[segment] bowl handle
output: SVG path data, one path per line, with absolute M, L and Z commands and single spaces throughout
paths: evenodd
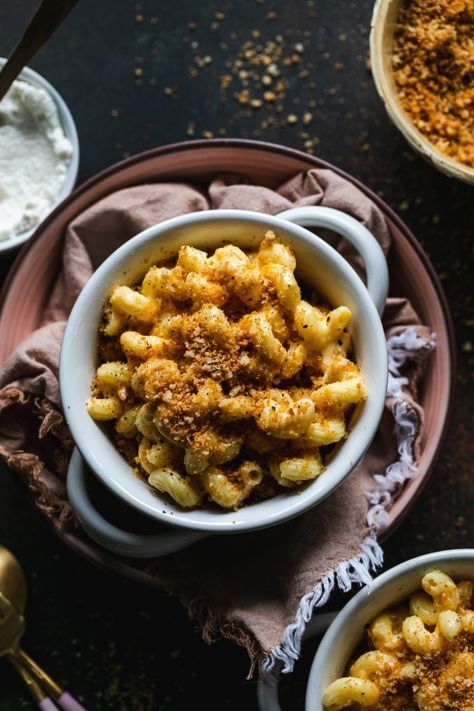
M 280 213 L 276 216 L 304 227 L 320 227 L 329 229 L 344 237 L 356 248 L 363 260 L 367 276 L 367 289 L 380 315 L 383 311 L 388 291 L 389 280 L 387 264 L 382 250 L 378 242 L 368 229 L 354 218 L 339 210 L 332 208 L 320 206 L 295 207 Z
M 163 533 L 151 534 L 139 534 L 124 530 L 110 523 L 95 507 L 88 494 L 85 482 L 87 466 L 76 447 L 70 461 L 67 478 L 67 489 L 69 501 L 73 510 L 86 533 L 98 544 L 117 554 L 135 558 L 150 558 L 161 557 L 179 551 L 208 536 L 210 534 L 189 530 L 182 530 L 171 527 Z

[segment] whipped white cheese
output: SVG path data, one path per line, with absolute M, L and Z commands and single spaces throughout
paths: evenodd
M 42 88 L 17 79 L 0 103 L 0 240 L 7 240 L 37 225 L 56 201 L 65 179 L 72 152 L 72 145 L 65 135 L 60 123 L 56 106 L 51 96 Z

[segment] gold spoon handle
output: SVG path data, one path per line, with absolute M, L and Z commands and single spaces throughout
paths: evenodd
M 27 671 L 54 700 L 63 711 L 86 711 L 86 709 L 73 697 L 66 691 L 63 690 L 35 661 L 22 649 L 19 647 L 12 653 L 19 662 Z M 43 711 L 49 711 L 50 706 Z
M 16 657 L 13 653 L 7 657 L 28 688 L 32 697 L 37 703 L 39 707 L 42 711 L 57 711 L 57 707 L 44 690 L 30 674 Z
M 57 699 L 61 697 L 63 693 L 63 689 L 35 662 L 23 649 L 18 648 L 14 656 L 19 663 L 34 677 L 38 680 L 41 685 L 53 698 Z
M 77 3 L 79 0 L 42 0 L 25 31 L 4 66 L 0 74 L 0 100 L 1 100 L 21 71 L 49 38 Z

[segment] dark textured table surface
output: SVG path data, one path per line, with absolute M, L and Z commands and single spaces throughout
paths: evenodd
M 472 187 L 446 179 L 413 154 L 387 119 L 372 82 L 367 63 L 371 0 L 241 0 L 165 2 L 120 0 L 83 0 L 31 65 L 54 84 L 68 104 L 77 123 L 81 146 L 80 182 L 121 158 L 151 147 L 202 136 L 254 137 L 311 151 L 350 172 L 382 196 L 407 222 L 429 255 L 446 291 L 455 324 L 458 371 L 454 416 L 441 455 L 423 495 L 405 521 L 385 545 L 386 566 L 437 549 L 474 546 L 473 432 L 472 428 L 474 356 L 473 268 L 472 230 L 474 206 Z M 25 647 L 92 710 L 129 711 L 159 709 L 168 711 L 196 706 L 209 709 L 255 708 L 255 681 L 245 681 L 249 663 L 245 653 L 226 640 L 207 647 L 177 601 L 100 572 L 63 547 L 32 508 L 14 474 L 0 464 L 0 543 L 11 548 L 27 570 L 30 597 Z M 239 56 L 245 66 L 245 50 L 269 41 L 281 45 L 285 55 L 300 57 L 285 68 L 288 84 L 281 111 L 240 103 L 233 94 L 245 88 L 237 75 L 228 89 L 222 75 L 232 74 Z M 8 55 L 35 4 L 32 0 L 4 0 L 0 5 L 0 55 Z M 315 645 L 308 642 L 294 675 L 283 683 L 282 701 L 287 709 L 301 709 L 307 672 Z M 0 668 L 0 709 L 7 711 L 34 707 L 14 674 L 3 662 Z M 0 260 L 2 279 L 13 258 Z

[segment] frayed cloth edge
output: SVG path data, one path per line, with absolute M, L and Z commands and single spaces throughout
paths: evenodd
M 211 644 L 219 638 L 229 639 L 246 650 L 250 658 L 250 666 L 247 677 L 248 681 L 252 678 L 258 665 L 262 660 L 262 651 L 260 645 L 252 633 L 238 624 L 224 619 L 223 615 L 217 611 L 209 611 L 208 605 L 204 602 L 194 601 L 185 601 L 190 619 L 197 621 L 201 628 L 202 637 L 206 643 Z
M 371 505 L 367 515 L 369 534 L 362 543 L 360 551 L 352 558 L 339 564 L 334 570 L 328 572 L 312 591 L 302 597 L 294 621 L 285 630 L 281 644 L 263 659 L 261 667 L 262 675 L 272 682 L 276 678 L 273 672 L 290 673 L 299 657 L 304 631 L 315 609 L 324 606 L 335 588 L 348 593 L 355 585 L 371 584 L 371 573 L 383 564 L 383 552 L 376 538 L 388 522 L 388 511 L 396 493 L 406 481 L 416 475 L 415 446 L 421 425 L 419 414 L 415 409 L 409 406 L 404 396 L 404 389 L 409 382 L 400 372 L 408 361 L 422 363 L 435 346 L 435 337 L 422 338 L 413 326 L 387 339 L 388 368 L 387 405 L 391 411 L 395 422 L 395 434 L 399 458 L 388 466 L 384 474 L 375 475 L 376 487 L 366 494 Z

